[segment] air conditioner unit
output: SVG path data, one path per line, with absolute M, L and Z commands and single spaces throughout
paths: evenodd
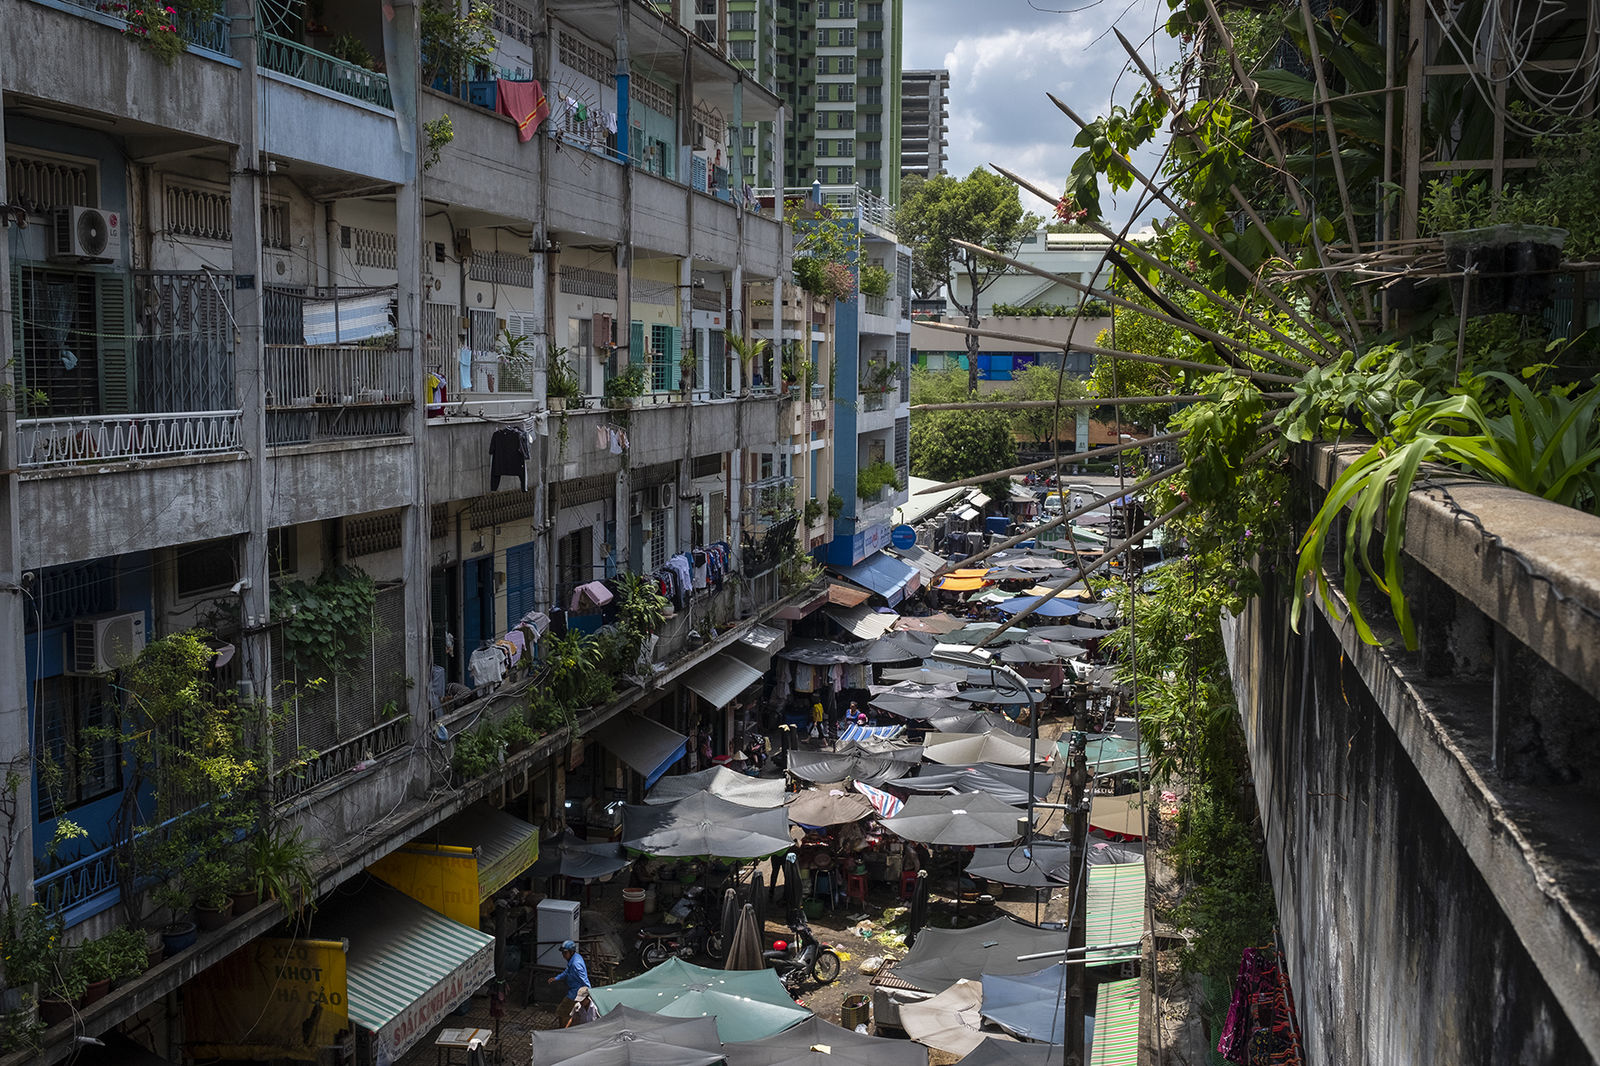
M 87 675 L 109 673 L 127 664 L 146 647 L 145 616 L 142 611 L 80 618 L 74 621 L 71 639 L 71 673 Z
M 658 487 L 659 498 L 658 503 L 658 507 L 667 508 L 673 506 L 675 495 L 675 487 L 669 483 L 665 483 Z
M 118 261 L 121 256 L 121 220 L 119 214 L 89 207 L 74 206 L 56 209 L 54 213 L 51 258 L 77 260 L 89 259 L 105 262 Z

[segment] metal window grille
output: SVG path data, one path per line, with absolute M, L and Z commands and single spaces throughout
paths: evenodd
M 114 703 L 105 679 L 56 675 L 38 682 L 36 709 L 41 736 L 40 756 L 53 762 L 52 776 L 58 784 L 52 788 L 40 787 L 38 796 L 39 816 L 41 821 L 115 791 L 120 785 L 118 746 L 111 738 L 116 724 Z
M 491 6 L 494 14 L 493 26 L 497 35 L 513 39 L 525 45 L 532 45 L 536 38 L 535 19 L 531 11 L 512 0 L 492 0 Z
M 200 272 L 141 272 L 135 275 L 135 313 L 138 333 L 135 381 L 139 411 L 150 412 L 216 411 L 235 408 L 234 339 L 229 306 L 232 290 L 228 275 L 211 276 Z M 299 305 L 293 311 L 299 317 Z
M 97 327 L 96 276 L 90 272 L 46 270 L 23 265 L 16 270 L 13 306 L 19 320 L 13 332 L 18 342 L 16 357 L 16 392 L 21 399 L 22 417 L 56 417 L 103 413 L 100 384 L 100 338 Z M 48 396 L 48 406 L 36 406 L 31 399 L 36 389 Z
M 430 539 L 439 540 L 447 536 L 449 532 L 450 518 L 449 505 L 445 503 L 436 503 L 430 507 Z
M 92 164 L 65 159 L 31 155 L 8 149 L 6 161 L 6 187 L 11 199 L 33 213 L 43 213 L 58 207 L 79 206 L 99 206 L 98 169 Z
M 501 252 L 474 252 L 471 262 L 470 275 L 472 280 L 495 284 L 532 288 L 536 285 L 535 262 L 532 256 Z
M 350 241 L 349 245 L 356 266 L 384 269 L 397 269 L 397 247 L 395 234 L 359 227 L 349 227 Z
M 676 89 L 662 85 L 647 77 L 635 77 L 629 84 L 630 103 L 637 102 L 670 119 L 676 116 Z
M 617 299 L 617 279 L 614 273 L 586 268 L 572 267 L 561 267 L 559 274 L 560 291 L 564 294 L 586 296 L 613 300 Z
M 46 628 L 62 625 L 77 617 L 113 612 L 117 607 L 116 566 L 112 558 L 46 568 L 38 571 L 37 616 L 34 611 L 25 611 L 25 626 L 32 632 L 38 624 Z
M 474 499 L 469 509 L 469 523 L 475 530 L 535 517 L 538 512 L 538 492 L 528 491 L 524 492 L 504 492 Z
M 651 388 L 658 391 L 666 391 L 677 387 L 675 371 L 677 363 L 676 354 L 673 350 L 673 327 L 654 323 L 651 327 L 650 345 L 651 349 Z
M 650 560 L 650 568 L 652 572 L 663 567 L 669 554 L 670 527 L 669 522 L 672 513 L 670 509 L 660 508 L 652 511 L 652 535 L 649 542 Z

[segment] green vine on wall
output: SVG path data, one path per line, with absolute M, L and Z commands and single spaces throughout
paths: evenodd
M 295 581 L 275 584 L 272 603 L 274 619 L 282 624 L 286 656 L 295 668 L 307 676 L 348 673 L 367 660 L 376 631 L 376 587 L 371 577 L 351 564 L 326 571 L 313 582 Z

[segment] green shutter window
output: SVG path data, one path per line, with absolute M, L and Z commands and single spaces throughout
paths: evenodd
M 100 366 L 101 412 L 108 414 L 130 414 L 135 408 L 135 367 L 127 283 L 123 277 L 98 273 L 95 280 L 96 292 L 98 351 Z
M 629 360 L 630 366 L 644 366 L 646 351 L 644 324 L 638 321 L 632 321 L 630 325 L 630 337 Z

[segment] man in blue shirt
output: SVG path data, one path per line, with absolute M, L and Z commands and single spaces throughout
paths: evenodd
M 585 960 L 577 951 L 577 946 L 572 940 L 566 940 L 561 945 L 559 950 L 566 962 L 566 966 L 560 973 L 549 979 L 548 983 L 564 982 L 566 987 L 566 995 L 558 1007 L 557 1016 L 557 1027 L 562 1028 L 566 1026 L 576 1004 L 579 990 L 589 987 L 589 979 Z

